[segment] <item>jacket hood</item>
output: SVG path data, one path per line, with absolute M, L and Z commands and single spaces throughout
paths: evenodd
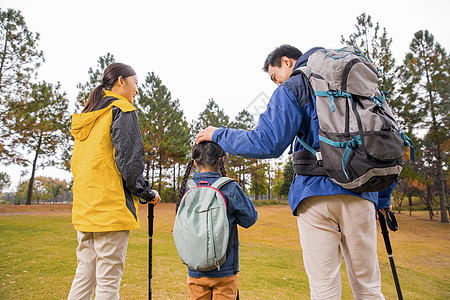
M 293 70 L 294 70 L 303 65 L 306 65 L 306 63 L 310 55 L 314 52 L 321 49 L 325 49 L 322 47 L 314 47 L 309 50 L 300 57 L 295 64 Z
M 135 110 L 134 106 L 127 99 L 120 95 L 114 93 L 108 90 L 104 90 L 104 97 L 110 97 L 115 98 L 116 101 L 114 101 L 109 105 L 102 109 L 86 113 L 74 114 L 72 116 L 71 135 L 76 139 L 82 141 L 88 137 L 96 120 L 105 113 L 109 112 L 112 106 L 116 106 L 120 108 L 124 112 Z
M 82 140 L 86 139 L 89 135 L 96 120 L 101 116 L 106 113 L 110 110 L 111 104 L 109 106 L 103 109 L 86 113 L 74 114 L 72 116 L 71 134 L 74 138 L 78 140 Z

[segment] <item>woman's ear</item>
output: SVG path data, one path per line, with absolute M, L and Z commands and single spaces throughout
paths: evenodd
M 120 87 L 123 87 L 124 85 L 124 78 L 121 76 L 119 76 L 117 82 Z

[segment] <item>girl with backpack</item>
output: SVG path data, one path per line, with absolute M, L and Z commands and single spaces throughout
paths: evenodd
M 187 283 L 190 293 L 191 299 L 236 299 L 238 294 L 239 249 L 236 224 L 248 229 L 257 221 L 258 215 L 252 202 L 245 194 L 237 182 L 233 180 L 220 188 L 220 192 L 223 196 L 226 203 L 229 228 L 229 241 L 228 254 L 224 263 L 216 268 L 208 271 L 194 270 L 188 267 L 188 276 Z M 181 201 L 185 193 L 188 180 L 191 170 L 194 165 L 199 168 L 199 173 L 194 173 L 192 179 L 198 186 L 205 184 L 213 185 L 219 178 L 227 176 L 224 163 L 227 153 L 217 144 L 209 141 L 196 144 L 192 150 L 192 158 L 187 167 L 180 189 L 178 201 L 176 205 L 176 211 L 180 207 Z

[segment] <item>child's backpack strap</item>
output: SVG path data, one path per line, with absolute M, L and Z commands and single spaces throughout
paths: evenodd
M 236 181 L 234 179 L 227 177 L 220 177 L 219 179 L 214 182 L 211 186 L 212 187 L 218 190 L 222 187 L 228 183 L 232 181 Z
M 234 274 L 237 274 L 237 269 L 238 247 L 239 243 L 238 238 L 238 232 L 236 219 L 231 227 L 231 229 L 230 236 L 228 242 L 226 253 L 227 258 L 231 250 L 233 240 L 234 242 L 234 262 L 233 260 L 234 268 Z M 219 179 L 215 181 L 211 187 L 216 188 L 218 191 L 222 187 L 230 182 L 235 181 L 234 179 L 226 177 L 220 177 Z

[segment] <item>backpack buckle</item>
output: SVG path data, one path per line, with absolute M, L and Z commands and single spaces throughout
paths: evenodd
M 317 151 L 316 154 L 316 158 L 318 162 L 321 162 L 323 160 L 322 157 L 322 156 L 321 152 Z

